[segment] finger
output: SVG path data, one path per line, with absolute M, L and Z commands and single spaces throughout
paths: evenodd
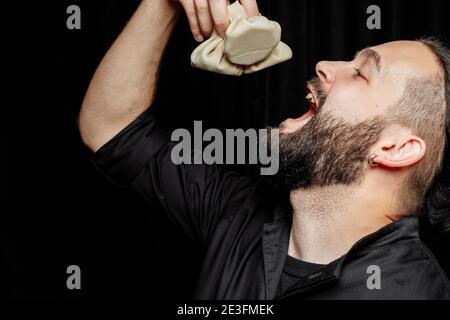
M 245 9 L 246 11 L 249 16 L 255 16 L 259 15 L 259 11 L 258 7 L 257 2 L 256 0 L 239 0 L 242 5 Z
M 193 0 L 180 0 L 181 3 L 186 13 L 192 33 L 197 42 L 202 42 L 204 39 L 202 35 L 197 17 L 195 6 Z
M 212 17 L 214 25 L 214 28 L 219 35 L 223 38 L 224 38 L 225 34 L 225 32 L 229 24 L 228 6 L 227 1 L 228 0 L 210 0 L 209 2 L 210 10 Z
M 199 23 L 201 32 L 202 32 L 203 36 L 208 37 L 209 37 L 213 30 L 213 22 L 211 16 L 208 0 L 194 0 L 197 15 L 197 19 Z

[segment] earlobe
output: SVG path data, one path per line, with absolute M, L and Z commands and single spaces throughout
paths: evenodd
M 424 140 L 416 136 L 410 136 L 405 139 L 403 139 L 394 144 L 385 145 L 369 155 L 368 162 L 372 167 L 379 165 L 391 168 L 400 168 L 413 165 L 421 160 L 425 154 L 426 150 L 426 144 Z

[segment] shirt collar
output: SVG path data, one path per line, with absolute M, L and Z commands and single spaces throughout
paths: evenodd
M 263 248 L 266 290 L 266 295 L 267 299 L 273 299 L 275 296 L 284 265 L 288 250 L 290 231 L 292 220 L 292 208 L 288 200 L 283 200 L 280 205 L 276 208 L 274 215 L 273 222 L 264 224 L 263 231 Z M 407 217 L 384 226 L 375 232 L 364 237 L 354 244 L 350 250 L 334 264 L 332 268 L 328 268 L 326 272 L 314 277 L 309 281 L 305 282 L 303 286 L 294 292 L 306 291 L 310 288 L 318 286 L 333 280 L 339 279 L 341 274 L 343 265 L 347 258 L 355 254 L 356 252 L 361 253 L 371 250 L 390 245 L 401 240 L 410 239 L 419 239 L 419 222 L 417 217 Z

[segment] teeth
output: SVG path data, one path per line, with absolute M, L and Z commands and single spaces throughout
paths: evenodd
M 307 100 L 312 101 L 313 101 L 313 97 L 312 93 L 309 93 L 306 97 Z

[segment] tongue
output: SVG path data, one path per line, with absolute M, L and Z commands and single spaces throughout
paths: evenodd
M 305 114 L 298 118 L 294 119 L 294 121 L 300 121 L 309 120 L 314 114 L 314 112 L 311 107 L 308 112 L 305 113 Z
M 313 112 L 311 108 L 309 111 L 302 116 L 298 118 L 294 119 L 290 119 L 286 120 L 283 127 L 283 131 L 292 133 L 300 129 L 307 123 L 308 123 L 315 113 Z

